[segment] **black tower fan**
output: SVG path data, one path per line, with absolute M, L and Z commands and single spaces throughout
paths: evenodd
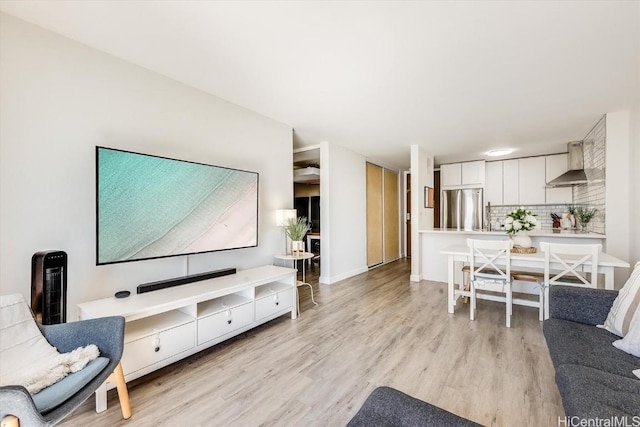
M 43 251 L 35 253 L 32 257 L 31 309 L 33 311 L 37 321 L 44 325 L 58 324 L 66 322 L 67 289 L 67 254 L 62 251 Z

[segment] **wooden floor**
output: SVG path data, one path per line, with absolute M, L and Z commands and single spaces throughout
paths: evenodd
M 317 307 L 310 303 L 308 288 L 300 288 L 301 314 L 296 321 L 285 316 L 128 384 L 133 414 L 129 421 L 122 420 L 115 389 L 108 393 L 108 411 L 96 414 L 92 397 L 61 425 L 77 426 L 344 426 L 376 386 L 387 385 L 484 425 L 509 426 L 555 426 L 559 417 L 564 415 L 537 309 L 514 305 L 511 329 L 504 328 L 504 304 L 478 300 L 477 320 L 470 322 L 468 306 L 459 301 L 454 316 L 446 312 L 446 284 L 434 282 L 409 282 L 410 262 L 401 260 L 332 285 L 317 285 L 317 268 L 310 270 L 307 277 L 314 285 Z

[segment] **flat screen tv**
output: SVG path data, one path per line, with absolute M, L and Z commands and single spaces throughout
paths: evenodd
M 216 251 L 253 247 L 258 245 L 258 173 L 102 147 L 96 148 L 96 201 L 97 265 L 116 263 Z

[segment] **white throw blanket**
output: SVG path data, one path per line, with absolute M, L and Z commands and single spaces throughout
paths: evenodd
M 70 373 L 79 371 L 88 363 L 99 356 L 99 349 L 94 345 L 78 348 L 71 352 L 62 354 L 49 344 L 40 331 L 22 295 L 18 294 L 0 296 L 0 386 L 9 385 L 24 385 L 32 395 L 57 382 Z

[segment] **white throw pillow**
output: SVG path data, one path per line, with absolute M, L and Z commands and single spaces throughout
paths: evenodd
M 629 330 L 623 339 L 617 340 L 613 342 L 614 346 L 619 349 L 640 358 L 640 307 L 638 307 L 635 312 Z
M 638 307 L 640 307 L 640 262 L 637 262 L 631 275 L 617 296 L 604 323 L 603 327 L 610 332 L 623 338 L 629 330 L 633 317 Z
M 633 374 L 636 375 L 639 379 L 640 377 L 640 369 L 637 369 L 631 372 L 635 373 Z

